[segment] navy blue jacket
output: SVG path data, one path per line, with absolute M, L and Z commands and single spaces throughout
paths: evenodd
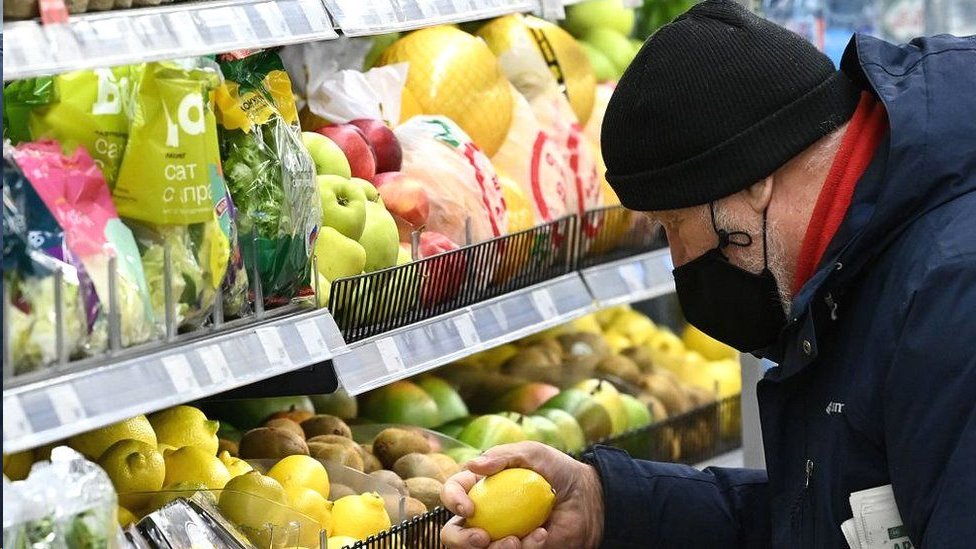
M 686 466 L 633 460 L 621 451 L 601 448 L 585 456 L 601 473 L 606 507 L 604 547 L 648 547 L 846 547 L 839 525 L 851 516 L 850 493 L 890 483 L 910 537 L 916 547 L 949 548 L 976 547 L 976 37 L 937 36 L 899 47 L 867 36 L 855 36 L 840 68 L 884 103 L 890 130 L 857 186 L 851 206 L 815 274 L 796 296 L 790 322 L 775 349 L 762 353 L 778 363 L 759 383 L 758 393 L 767 471 L 710 468 L 702 472 Z

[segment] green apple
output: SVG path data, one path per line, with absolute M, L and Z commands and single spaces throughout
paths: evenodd
M 494 414 L 489 414 L 476 418 L 463 429 L 458 438 L 463 442 L 473 447 L 485 450 L 498 445 L 523 441 L 527 439 L 526 435 L 521 427 L 510 419 Z
M 366 253 L 363 247 L 356 241 L 343 235 L 333 227 L 323 226 L 320 231 L 316 242 L 317 266 L 319 271 L 329 282 L 342 278 L 356 275 L 362 273 L 366 260 Z
M 358 409 L 356 398 L 348 393 L 345 389 L 340 387 L 334 393 L 326 394 L 310 395 L 316 413 L 332 415 L 344 419 L 351 419 L 357 417 Z
M 583 431 L 576 419 L 569 413 L 563 410 L 553 408 L 551 409 L 542 409 L 537 412 L 536 416 L 543 417 L 551 421 L 557 428 L 559 437 L 566 452 L 577 454 L 585 448 L 586 442 L 585 436 Z
M 585 42 L 579 42 L 588 57 L 598 82 L 613 81 L 619 79 L 621 73 L 610 59 L 594 46 Z
M 447 449 L 442 453 L 444 453 L 456 461 L 459 465 L 463 466 L 467 462 L 480 456 L 482 452 L 479 449 L 463 446 Z
M 326 227 L 332 227 L 345 236 L 357 242 L 362 235 L 366 222 L 366 198 L 364 190 L 360 184 L 350 179 L 335 175 L 322 175 L 315 177 L 320 196 L 322 209 L 322 225 Z
M 628 415 L 623 403 L 621 400 L 619 391 L 610 382 L 600 379 L 589 379 L 581 382 L 574 387 L 581 390 L 589 395 L 598 403 L 602 405 L 606 408 L 610 415 L 614 435 L 618 435 L 624 432 L 628 429 Z
M 394 423 L 412 425 L 429 428 L 438 424 L 439 414 L 436 403 L 426 392 L 413 382 L 404 380 L 396 382 L 366 393 L 360 402 L 360 410 L 361 416 L 375 421 L 379 423 Z
M 434 400 L 438 407 L 439 415 L 439 420 L 438 424 L 443 424 L 469 415 L 468 409 L 461 397 L 453 387 L 442 379 L 432 375 L 426 375 L 416 380 L 416 383 Z
M 401 243 L 399 246 L 399 248 L 396 261 L 396 265 L 402 265 L 413 262 L 411 251 L 409 245 L 405 245 Z
M 527 421 L 527 417 L 515 412 L 508 411 L 496 414 L 514 422 L 521 428 L 527 440 L 540 442 L 544 442 L 543 438 L 543 434 L 539 431 L 534 423 Z
M 523 430 L 528 440 L 538 441 L 548 445 L 561 451 L 566 451 L 565 445 L 561 439 L 558 427 L 550 420 L 542 416 L 527 416 L 513 412 L 505 412 L 500 414 L 516 422 Z
M 395 220 L 385 207 L 379 193 L 371 183 L 363 179 L 353 178 L 352 181 L 360 185 L 366 198 L 365 210 L 366 214 L 365 224 L 362 234 L 358 240 L 367 252 L 366 272 L 371 272 L 395 266 L 400 249 L 399 242 L 399 231 Z
M 342 150 L 334 141 L 320 134 L 313 132 L 302 132 L 302 138 L 303 142 L 314 162 L 316 175 L 334 175 L 346 178 L 351 177 L 351 171 L 349 162 Z
M 460 417 L 436 427 L 435 430 L 449 437 L 457 439 L 465 427 L 473 421 L 477 416 L 467 415 L 469 416 Z
M 630 64 L 633 59 L 635 53 L 631 44 L 625 35 L 613 30 L 606 28 L 591 29 L 584 37 L 583 41 L 587 43 L 602 53 L 611 61 L 618 71 L 623 72 Z
M 563 391 L 543 404 L 540 411 L 551 409 L 559 409 L 571 414 L 577 422 L 584 433 L 586 441 L 593 442 L 605 439 L 613 433 L 613 426 L 610 414 L 605 407 L 597 402 L 585 392 L 575 389 L 569 389 Z
M 653 417 L 648 407 L 638 399 L 628 394 L 621 394 L 620 397 L 628 416 L 628 423 L 627 430 L 632 430 L 641 428 L 651 424 L 653 421 Z
M 571 5 L 566 7 L 566 17 L 561 24 L 566 30 L 578 38 L 583 36 L 589 31 L 599 28 L 607 28 L 623 35 L 628 35 L 633 31 L 635 20 L 635 10 L 625 8 L 621 0 L 589 0 Z

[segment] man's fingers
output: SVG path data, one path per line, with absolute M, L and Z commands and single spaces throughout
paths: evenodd
M 441 531 L 441 543 L 450 549 L 479 549 L 489 547 L 490 539 L 486 532 L 479 529 L 463 527 L 463 518 L 455 516 L 447 522 Z
M 521 545 L 522 549 L 544 549 L 548 536 L 548 532 L 543 528 L 538 528 L 520 541 L 522 541 Z
M 488 547 L 488 549 L 520 549 L 522 546 L 520 541 L 517 537 L 513 536 L 509 536 L 491 543 Z
M 512 444 L 507 444 L 490 449 L 481 456 L 470 461 L 466 465 L 467 469 L 481 475 L 488 476 L 507 468 L 520 467 L 531 468 L 543 474 L 548 469 L 546 457 L 549 448 L 539 442 L 521 442 Z
M 473 511 L 473 504 L 467 494 L 473 485 L 477 482 L 478 478 L 472 471 L 461 471 L 448 479 L 443 486 L 440 496 L 445 508 L 454 513 L 463 517 L 470 516 Z

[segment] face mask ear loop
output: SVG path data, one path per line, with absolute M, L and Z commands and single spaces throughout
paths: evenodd
M 713 230 L 716 234 L 718 238 L 718 249 L 721 250 L 727 247 L 730 243 L 729 233 L 723 229 L 719 229 L 717 226 L 714 205 L 714 201 L 709 203 L 711 222 L 713 226 Z

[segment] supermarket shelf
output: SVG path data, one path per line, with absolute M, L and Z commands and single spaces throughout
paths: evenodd
M 355 343 L 332 359 L 336 374 L 346 391 L 354 395 L 415 375 L 475 353 L 563 323 L 593 311 L 593 300 L 578 272 L 569 274 L 415 324 Z
M 367 3 L 360 0 L 324 0 L 338 27 L 346 36 L 360 36 L 409 30 L 441 24 L 457 23 L 494 17 L 514 13 L 540 10 L 539 0 L 371 0 Z
M 337 326 L 325 309 L 301 313 L 232 329 L 122 357 L 104 357 L 99 364 L 79 363 L 75 371 L 11 388 L 6 383 L 3 392 L 3 452 L 8 453 L 38 446 L 130 417 L 219 393 L 285 373 L 325 362 L 345 347 Z
M 601 308 L 620 304 L 637 302 L 665 295 L 674 291 L 674 283 L 671 273 L 673 266 L 668 247 L 620 260 L 583 269 L 581 274 L 593 296 Z
M 216 1 L 179 3 L 156 7 L 96 13 L 72 16 L 67 24 L 42 25 L 35 21 L 10 22 L 4 25 L 3 77 L 4 81 L 73 70 L 200 55 L 240 49 L 249 49 L 338 38 L 331 20 L 321 0 L 214 0 Z

